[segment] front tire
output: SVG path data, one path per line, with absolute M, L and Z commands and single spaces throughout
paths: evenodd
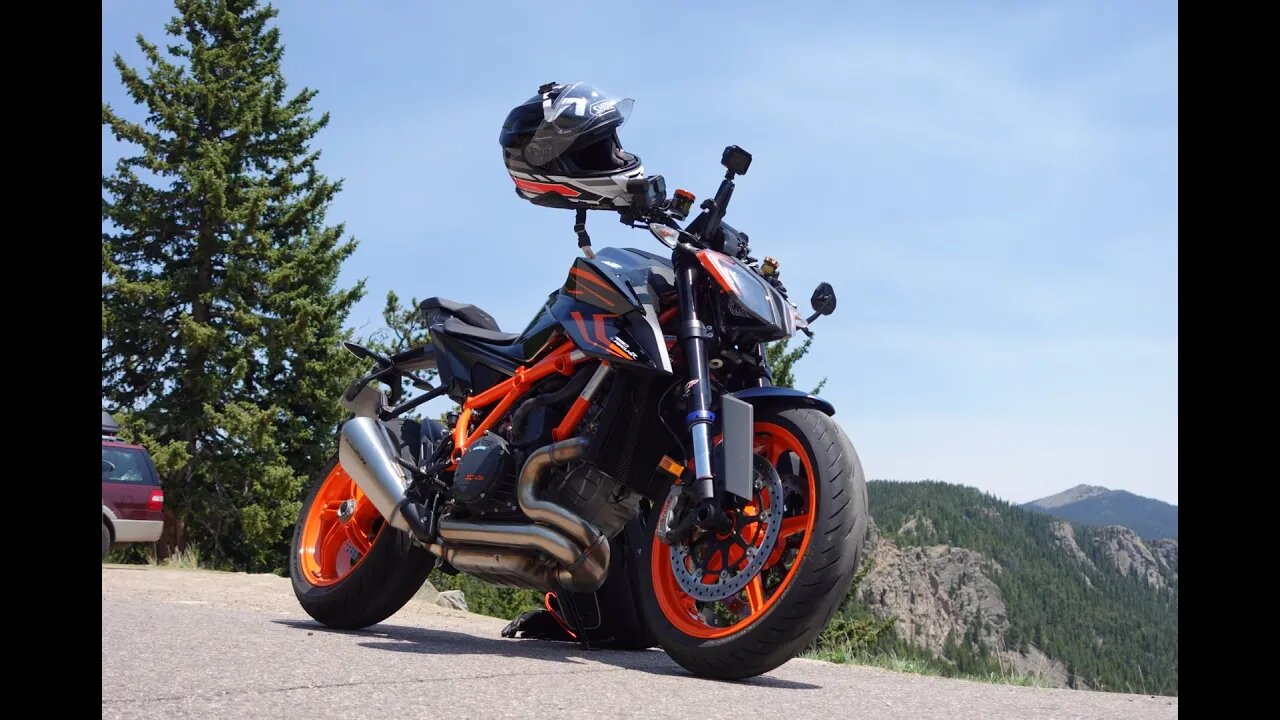
M 818 635 L 845 598 L 858 565 L 869 519 L 865 481 L 861 465 L 851 442 L 832 418 L 812 408 L 755 408 L 755 450 L 786 479 L 785 508 L 778 540 L 762 569 L 739 595 L 712 602 L 695 601 L 676 580 L 672 548 L 653 534 L 664 506 L 658 503 L 649 519 L 649 538 L 641 557 L 642 598 L 644 614 L 658 641 L 671 658 L 696 675 L 716 679 L 743 679 L 771 671 L 801 652 Z M 722 563 L 740 562 L 746 567 L 748 555 L 724 555 Z M 756 505 L 767 508 L 774 500 L 757 490 Z
M 336 456 L 313 485 L 301 509 L 291 544 L 290 576 L 295 594 L 306 613 L 320 623 L 338 629 L 359 629 L 381 622 L 402 608 L 423 584 L 435 563 L 435 556 L 413 542 L 408 534 L 389 526 L 341 467 Z M 342 503 L 350 500 L 353 504 L 343 509 Z M 340 514 L 349 514 L 345 522 Z
M 102 560 L 105 561 L 111 546 L 111 533 L 104 519 L 102 522 Z

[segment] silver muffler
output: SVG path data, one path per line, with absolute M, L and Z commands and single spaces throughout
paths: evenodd
M 339 445 L 339 460 L 342 467 L 351 477 L 391 526 L 412 533 L 412 528 L 401 512 L 401 504 L 405 497 L 407 482 L 405 471 L 396 460 L 397 454 L 385 432 L 376 419 L 365 417 L 356 417 L 347 421 L 342 427 Z

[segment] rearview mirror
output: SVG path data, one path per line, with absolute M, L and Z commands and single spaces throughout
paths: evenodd
M 739 175 L 745 175 L 752 161 L 752 157 L 750 153 L 735 145 L 725 147 L 722 157 L 721 162 L 723 166 L 733 173 Z
M 818 285 L 811 297 L 811 306 L 816 313 L 808 320 L 811 322 L 819 316 L 832 314 L 837 305 L 837 300 L 833 288 L 830 283 L 824 282 Z
M 113 463 L 104 460 L 102 463 L 102 471 L 103 475 L 107 475 L 115 470 L 115 467 Z

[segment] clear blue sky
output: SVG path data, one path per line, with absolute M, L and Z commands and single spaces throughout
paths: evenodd
M 318 137 L 322 171 L 346 183 L 330 212 L 360 243 L 341 280 L 367 279 L 368 293 L 350 319 L 362 333 L 377 329 L 385 291 L 476 302 L 508 329 L 524 327 L 576 255 L 571 214 L 519 201 L 501 162 L 496 135 L 507 112 L 544 82 L 584 80 L 637 100 L 621 140 L 653 172 L 706 197 L 718 183 L 720 149 L 737 143 L 755 154 L 751 172 L 740 180 L 729 220 L 750 233 L 754 249 L 781 259 L 784 279 L 803 309 L 814 284 L 830 280 L 839 294 L 837 314 L 816 323 L 817 341 L 798 371 L 802 387 L 829 375 L 826 389 L 871 478 L 932 479 L 972 485 L 1019 503 L 1088 482 L 1177 503 L 1177 6 L 1172 2 L 894 3 L 651 2 L 602 4 L 338 2 L 283 2 L 278 22 L 287 48 L 283 65 L 292 89 L 313 87 L 332 124 Z M 138 68 L 137 33 L 163 45 L 162 27 L 173 7 L 157 0 L 103 2 L 103 99 L 136 119 L 109 59 L 117 51 Z M 595 244 L 657 248 L 652 239 L 601 214 L 590 222 Z M 103 171 L 121 155 L 104 129 Z

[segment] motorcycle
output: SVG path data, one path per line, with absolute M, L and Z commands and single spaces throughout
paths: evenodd
M 576 227 L 583 253 L 523 333 L 504 333 L 490 315 L 474 306 L 431 297 L 420 306 L 430 331 L 430 344 L 387 357 L 351 342 L 345 347 L 374 366 L 347 388 L 341 402 L 354 416 L 341 426 L 338 453 L 305 497 L 293 537 L 289 570 L 297 598 L 309 616 L 327 626 L 352 630 L 376 624 L 403 607 L 435 567 L 501 586 L 557 593 L 562 599 L 597 590 L 626 562 L 634 563 L 637 620 L 675 661 L 698 676 L 738 680 L 771 671 L 807 647 L 839 608 L 857 568 L 869 518 L 861 462 L 826 400 L 772 383 L 764 345 L 803 331 L 836 308 L 835 291 L 825 282 L 814 291 L 808 319 L 789 301 L 775 260 L 752 258 L 747 235 L 724 222 L 737 177 L 748 172 L 751 154 L 732 145 L 723 151 L 724 179 L 695 219 L 682 228 L 696 197 L 682 189 L 669 198 L 661 175 L 628 181 L 633 203 L 620 214 L 625 225 L 647 229 L 670 253 L 666 256 L 635 249 L 592 250 L 583 226 Z M 405 413 L 441 395 L 460 405 L 444 422 L 404 419 Z M 612 556 L 613 540 L 629 525 L 640 535 L 631 559 Z M 395 405 L 373 382 L 398 389 L 405 377 L 424 394 Z M 429 368 L 438 372 L 438 386 L 420 377 Z

